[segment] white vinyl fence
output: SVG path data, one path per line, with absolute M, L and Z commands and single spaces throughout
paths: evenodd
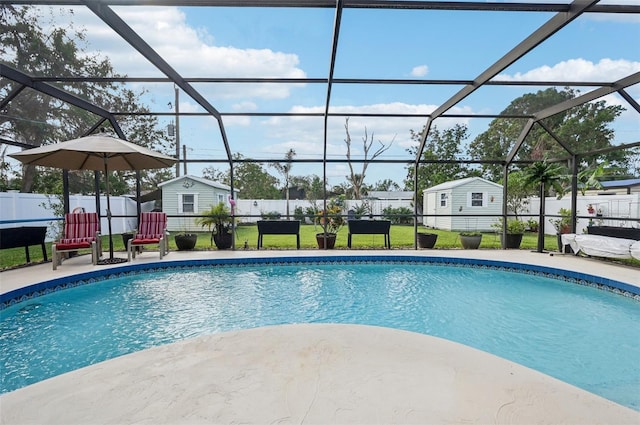
M 640 192 L 628 195 L 607 195 L 577 196 L 577 215 L 586 217 L 578 219 L 576 233 L 580 234 L 586 232 L 586 228 L 591 222 L 596 225 L 604 225 L 622 227 L 631 227 L 640 228 Z M 571 197 L 565 196 L 559 200 L 554 197 L 545 198 L 545 210 L 547 215 L 558 215 L 560 208 L 571 209 Z M 530 198 L 529 210 L 527 214 L 535 215 L 534 219 L 537 220 L 540 204 L 540 198 Z M 553 217 L 547 217 L 546 222 L 542 224 L 546 234 L 555 234 L 556 230 L 548 220 Z M 590 204 L 595 211 L 590 215 L 587 209 Z
M 56 217 L 50 206 L 59 203 L 58 197 L 54 195 L 12 192 L 0 192 L 0 228 L 6 228 L 28 226 L 47 226 L 47 241 L 51 241 L 57 238 L 62 217 Z M 129 198 L 120 196 L 111 196 L 110 199 L 112 216 L 131 216 L 129 217 L 112 217 L 112 234 L 118 234 L 134 230 L 137 226 L 137 206 L 135 201 Z M 70 212 L 77 208 L 83 208 L 87 212 L 96 212 L 95 196 L 70 195 Z M 105 236 L 108 232 L 108 225 L 106 217 L 106 208 L 107 204 L 105 195 L 100 197 L 101 231 Z M 153 207 L 153 202 L 142 205 L 144 211 L 150 211 Z
M 0 192 L 0 227 L 43 226 L 48 226 L 47 241 L 53 240 L 57 237 L 62 217 L 56 217 L 50 205 L 59 202 L 58 197 L 51 195 L 11 192 Z M 128 197 L 116 196 L 110 196 L 112 216 L 131 216 L 129 217 L 112 217 L 112 233 L 117 234 L 133 231 L 137 227 L 136 210 L 136 202 Z M 235 212 L 238 216 L 242 215 L 255 216 L 238 218 L 243 222 L 254 222 L 260 219 L 261 214 L 274 213 L 279 213 L 282 218 L 286 218 L 286 200 L 238 200 Z M 407 207 L 413 210 L 411 200 L 368 200 L 373 215 L 381 215 L 386 207 Z M 77 208 L 83 208 L 88 212 L 95 212 L 95 196 L 70 195 L 70 212 Z M 107 235 L 108 229 L 106 218 L 106 197 L 102 195 L 100 199 L 101 213 L 101 232 Z M 309 200 L 289 200 L 290 214 L 292 218 L 296 207 L 301 206 L 305 212 L 307 208 L 313 206 Z M 345 201 L 345 214 L 350 209 L 362 204 L 363 201 Z M 154 206 L 153 202 L 142 204 L 142 211 L 150 211 Z M 322 201 L 316 201 L 317 208 L 322 209 L 323 205 Z M 199 228 L 189 229 L 187 230 L 199 230 Z M 177 228 L 168 230 L 180 230 Z

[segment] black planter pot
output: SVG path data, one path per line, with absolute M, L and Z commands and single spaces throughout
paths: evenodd
M 128 241 L 134 237 L 133 233 L 124 233 L 121 235 L 123 244 L 125 248 L 126 249 L 127 249 L 128 243 Z
M 572 254 L 573 252 L 573 250 L 570 245 L 568 245 L 564 246 L 564 252 L 563 249 L 562 238 L 562 234 L 557 234 L 557 239 L 558 251 L 562 253 L 568 254 Z
M 333 249 L 335 246 L 337 235 L 333 233 L 327 233 L 326 235 L 326 239 L 325 238 L 325 234 L 323 233 L 318 233 L 317 235 L 316 233 L 316 238 L 318 246 L 321 249 Z M 325 246 L 325 242 L 326 240 L 326 245 Z
M 174 236 L 174 240 L 176 244 L 178 250 L 191 250 L 195 247 L 197 240 L 197 234 L 179 234 Z
M 126 251 L 128 248 L 128 241 L 132 239 L 133 239 L 134 235 L 133 233 L 124 233 L 121 235 L 124 248 Z M 137 253 L 142 252 L 142 246 L 136 246 L 135 249 Z
M 431 249 L 435 246 L 437 239 L 438 235 L 437 234 L 425 233 L 417 233 L 417 244 L 419 248 L 424 248 Z
M 214 242 L 217 248 L 222 250 L 223 249 L 228 249 L 232 247 L 233 243 L 233 234 L 231 233 L 217 233 L 213 235 Z
M 502 246 L 507 249 L 519 249 L 523 238 L 523 234 L 506 234 L 506 239 L 503 240 L 503 236 L 501 233 L 500 237 Z

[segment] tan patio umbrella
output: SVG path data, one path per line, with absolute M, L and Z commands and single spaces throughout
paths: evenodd
M 113 244 L 111 226 L 111 214 L 109 194 L 108 174 L 109 170 L 138 170 L 162 168 L 169 167 L 175 164 L 176 159 L 129 142 L 106 134 L 96 134 L 55 144 L 39 147 L 8 155 L 27 165 L 35 165 L 74 170 L 86 170 L 103 171 L 105 176 L 107 207 L 107 215 L 109 235 L 110 263 L 116 262 L 113 256 Z

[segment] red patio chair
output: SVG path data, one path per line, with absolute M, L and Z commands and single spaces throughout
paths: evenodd
M 169 252 L 168 247 L 167 218 L 166 213 L 160 212 L 142 212 L 138 231 L 133 238 L 129 240 L 127 248 L 129 261 L 136 256 L 136 247 L 140 247 L 144 245 L 155 244 L 159 245 L 160 259 Z
M 63 236 L 60 241 L 52 243 L 52 256 L 53 270 L 56 270 L 58 265 L 62 263 L 62 253 L 84 249 L 91 249 L 92 259 L 93 265 L 96 265 L 98 260 L 102 254 L 101 240 L 100 235 L 100 221 L 97 213 L 65 213 L 64 232 Z

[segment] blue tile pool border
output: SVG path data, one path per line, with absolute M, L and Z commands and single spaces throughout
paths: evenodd
M 185 270 L 214 267 L 226 267 L 250 265 L 275 265 L 375 263 L 408 264 L 414 263 L 499 270 L 553 278 L 571 283 L 592 287 L 640 300 L 640 287 L 603 277 L 572 271 L 543 266 L 501 261 L 450 257 L 392 256 L 343 256 L 321 257 L 275 257 L 251 258 L 212 259 L 169 261 L 139 264 L 129 264 L 118 267 L 93 271 L 45 281 L 0 294 L 0 310 L 25 301 L 57 291 L 123 276 L 170 270 Z

